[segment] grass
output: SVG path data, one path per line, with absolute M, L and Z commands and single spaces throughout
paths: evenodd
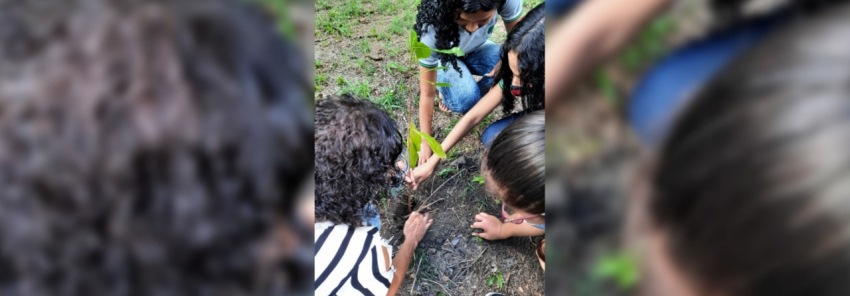
M 437 176 L 443 178 L 448 176 L 451 174 L 456 173 L 459 171 L 455 168 L 451 167 L 447 168 L 445 168 L 439 172 L 438 172 Z
M 392 110 L 395 109 L 403 110 L 402 104 L 402 100 L 398 93 L 394 90 L 383 89 L 383 94 L 376 98 L 371 100 L 383 109 L 387 111 L 392 114 Z
M 391 62 L 386 65 L 385 69 L 392 74 L 393 72 L 394 71 L 399 73 L 400 74 L 407 73 L 410 69 L 407 67 L 400 64 L 393 62 Z
M 357 42 L 357 46 L 361 54 L 364 55 L 368 54 L 370 51 L 370 45 L 369 41 L 365 39 L 362 39 Z
M 418 267 L 418 273 L 416 276 L 419 278 L 424 278 L 432 280 L 438 279 L 437 275 L 434 271 L 434 269 L 431 264 L 431 262 L 424 249 L 417 249 L 414 254 L 413 259 L 409 268 L 410 271 L 416 272 Z
M 447 137 L 448 135 L 461 118 L 460 116 L 454 116 L 450 118 L 450 120 L 449 124 L 445 127 L 441 129 L 441 133 L 443 134 L 443 137 Z
M 368 79 L 360 80 L 355 79 L 353 83 L 348 81 L 346 81 L 343 87 L 340 92 L 340 94 L 348 94 L 356 96 L 362 98 L 371 98 L 371 89 L 370 84 Z
M 484 175 L 476 175 L 472 180 L 471 182 L 473 183 L 477 183 L 480 186 L 484 184 L 485 180 L 485 179 Z

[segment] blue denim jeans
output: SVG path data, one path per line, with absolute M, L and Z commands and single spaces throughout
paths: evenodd
M 437 82 L 451 84 L 451 87 L 437 87 L 442 97 L 443 103 L 451 110 L 458 113 L 464 114 L 470 110 L 481 98 L 485 94 L 490 90 L 494 78 L 483 76 L 477 83 L 472 75 L 483 75 L 489 73 L 499 60 L 500 46 L 489 40 L 474 51 L 467 54 L 463 57 L 457 58 L 457 64 L 461 71 L 459 73 L 453 66 L 440 63 L 440 67 L 447 66 L 447 69 L 437 71 Z
M 522 117 L 526 113 L 517 113 L 501 119 L 493 123 L 485 129 L 481 136 L 481 140 L 483 145 L 488 149 L 492 144 L 492 143 L 498 135 L 500 133 L 508 126 L 513 122 Z
M 364 212 L 365 214 L 363 218 L 364 223 L 368 225 L 378 227 L 376 228 L 380 229 L 381 222 L 379 214 L 377 210 L 374 205 L 370 204 L 367 204 L 364 208 Z
M 635 88 L 629 103 L 628 110 L 629 124 L 643 143 L 651 148 L 658 148 L 679 110 L 683 108 L 700 88 L 708 82 L 731 61 L 742 52 L 757 43 L 783 20 L 787 19 L 781 13 L 764 19 L 755 21 L 737 28 L 721 32 L 693 42 L 674 51 L 661 60 L 647 72 Z

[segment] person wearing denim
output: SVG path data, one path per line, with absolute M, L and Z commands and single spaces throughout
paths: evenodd
M 458 67 L 460 68 L 460 72 L 448 65 L 439 63 L 439 67 L 447 67 L 443 70 L 437 70 L 437 82 L 452 85 L 449 87 L 436 87 L 441 96 L 442 101 L 448 109 L 456 113 L 465 114 L 481 99 L 482 95 L 487 93 L 490 89 L 494 78 L 486 75 L 495 67 L 499 60 L 499 56 L 500 46 L 489 40 L 488 40 L 474 51 L 457 60 Z M 481 76 L 477 83 L 473 75 Z
M 500 106 L 504 117 L 487 127 L 481 137 L 483 144 L 488 147 L 493 140 L 509 124 L 530 113 L 544 109 L 545 31 L 545 2 L 531 9 L 510 33 L 499 51 L 500 65 L 490 81 L 493 87 L 457 122 L 441 144 L 444 151 L 448 151 L 488 116 Z M 414 170 L 409 182 L 415 188 L 419 182 L 431 176 L 439 161 L 439 157 L 430 156 Z
M 523 17 L 523 0 L 464 0 L 447 2 L 440 0 L 422 0 L 419 6 L 414 30 L 420 42 L 433 50 L 429 56 L 419 59 L 420 81 L 419 121 L 421 132 L 431 135 L 435 99 L 439 93 L 441 97 L 439 104 L 440 109 L 465 114 L 492 88 L 492 73 L 499 68 L 499 46 L 489 40 L 500 16 L 508 33 Z M 430 148 L 426 146 L 420 151 L 419 164 L 423 164 L 431 155 Z M 452 53 L 440 52 L 436 50 L 456 50 Z M 482 76 L 476 82 L 475 76 Z

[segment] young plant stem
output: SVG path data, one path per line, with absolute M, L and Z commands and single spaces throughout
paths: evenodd
M 413 89 L 414 84 L 413 77 L 413 71 L 409 70 L 407 73 L 409 85 L 408 90 L 409 95 L 409 99 L 407 107 L 407 112 L 410 123 L 409 125 L 413 123 L 412 110 L 413 102 L 414 98 Z M 408 214 L 412 214 L 412 188 L 408 185 L 408 204 Z M 415 52 L 414 54 L 412 43 L 409 50 L 409 54 L 412 64 L 416 65 Z M 409 163 L 409 172 L 412 172 L 416 165 L 416 163 Z M 407 141 L 408 145 L 413 145 L 409 130 Z M 411 159 L 412 155 L 408 155 L 408 159 Z

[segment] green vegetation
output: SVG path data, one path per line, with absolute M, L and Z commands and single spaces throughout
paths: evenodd
M 495 271 L 497 272 L 492 273 L 488 279 L 486 283 L 488 287 L 492 287 L 502 289 L 503 287 L 503 279 L 501 274 L 499 271 Z M 495 284 L 497 285 L 494 287 L 494 285 Z

